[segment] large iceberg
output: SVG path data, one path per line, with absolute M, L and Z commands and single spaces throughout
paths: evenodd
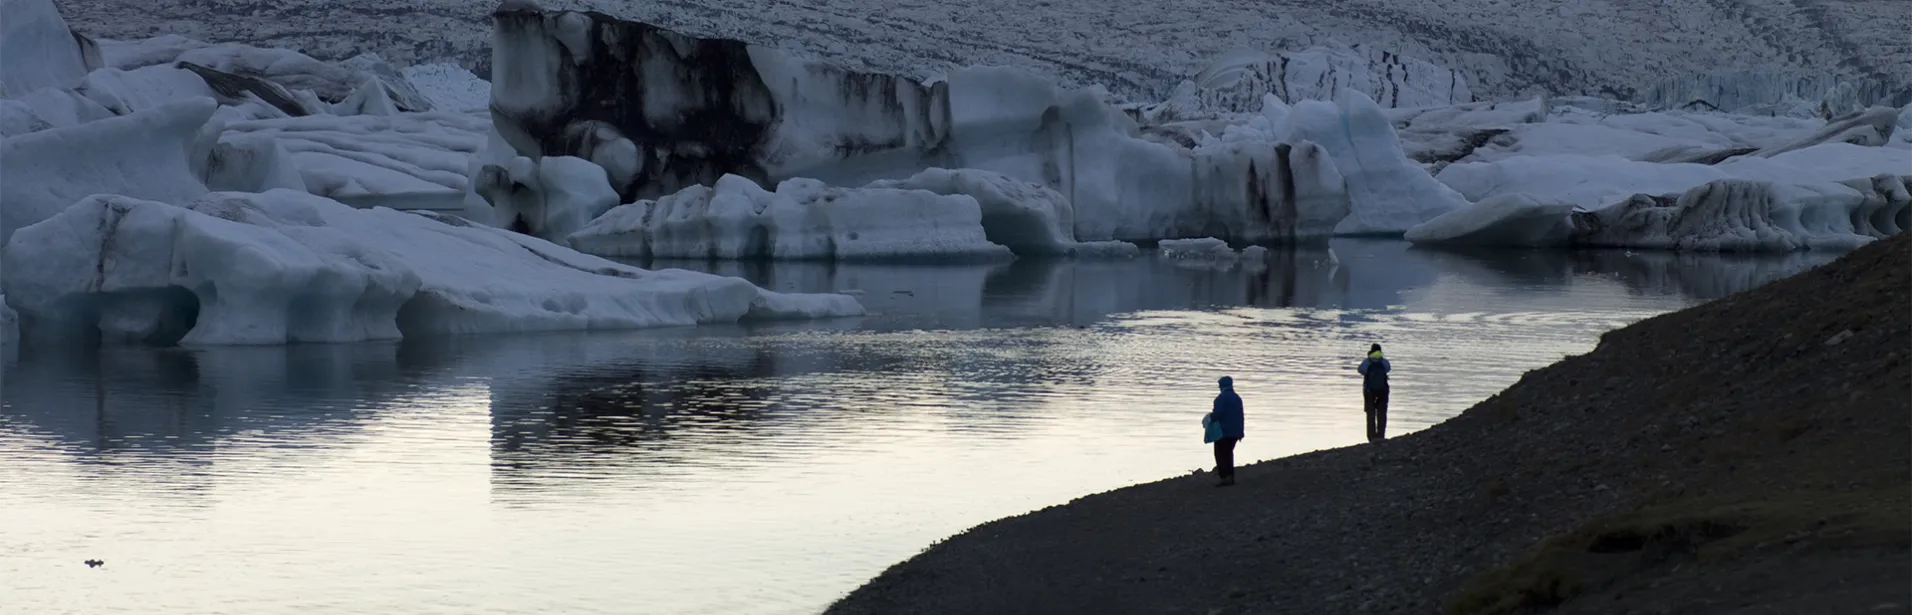
M 26 335 L 98 337 L 107 341 L 184 345 L 270 344 L 391 339 L 401 335 L 611 329 L 730 322 L 747 319 L 857 315 L 862 310 L 854 299 L 840 295 L 788 295 L 762 290 L 742 280 L 676 270 L 648 271 L 624 266 L 515 233 L 469 223 L 454 217 L 354 208 L 323 198 L 284 189 L 260 193 L 214 193 L 181 206 L 114 195 L 91 196 L 42 223 L 17 231 L 4 251 L 6 298 L 20 313 Z
M 1440 215 L 1465 206 L 1468 202 L 1461 194 L 1437 181 L 1407 158 L 1390 120 L 1374 102 L 1359 92 L 1344 91 L 1345 99 L 1339 106 L 1317 101 L 1307 101 L 1295 106 L 1290 116 L 1294 136 L 1320 143 L 1332 155 L 1349 191 L 1350 214 L 1335 227 L 1336 234 L 1397 234 Z
M 1738 179 L 1712 181 L 1673 197 L 1635 196 L 1607 208 L 1573 214 L 1573 243 L 1584 246 L 1650 248 L 1702 251 L 1789 251 L 1803 249 L 1850 249 L 1903 230 L 1912 211 L 1912 198 L 1905 186 L 1912 176 L 1882 176 L 1848 183 L 1794 184 Z
M 1466 162 L 1447 165 L 1436 177 L 1468 199 L 1478 201 L 1504 194 L 1527 194 L 1549 201 L 1567 202 L 1585 209 L 1595 209 L 1618 202 L 1636 194 L 1662 195 L 1681 192 L 1712 181 L 1724 179 L 1770 180 L 1791 183 L 1837 182 L 1882 174 L 1902 174 L 1912 169 L 1912 154 L 1900 149 L 1833 142 L 1766 156 L 1744 155 L 1711 165 L 1692 163 L 1659 163 L 1631 160 L 1615 155 L 1592 156 L 1573 154 L 1514 156 L 1490 162 Z
M 1139 240 L 1220 234 L 1241 241 L 1284 241 L 1326 235 L 1345 214 L 1344 182 L 1315 143 L 1269 139 L 1217 148 L 1148 138 L 1135 120 L 1096 90 L 1064 91 L 1040 77 L 1017 69 L 980 67 L 957 70 L 930 84 L 894 75 L 857 72 L 730 40 L 698 38 L 597 13 L 545 12 L 526 2 L 508 2 L 495 13 L 492 108 L 495 131 L 516 157 L 573 156 L 602 165 L 621 200 L 654 199 L 734 174 L 766 186 L 805 177 L 842 187 L 902 179 L 931 168 L 978 169 L 1039 185 L 1065 197 L 1074 211 L 1074 241 Z M 492 175 L 511 175 L 508 163 L 494 162 Z

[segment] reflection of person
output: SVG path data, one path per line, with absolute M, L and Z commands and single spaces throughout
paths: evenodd
M 1380 345 L 1376 343 L 1371 346 L 1369 354 L 1360 364 L 1356 370 L 1363 376 L 1363 388 L 1364 408 L 1367 418 L 1367 437 L 1370 442 L 1379 442 L 1385 438 L 1386 417 L 1389 394 L 1388 374 L 1391 370 L 1391 364 L 1384 357 Z
M 1211 418 L 1220 425 L 1221 437 L 1214 441 L 1214 455 L 1216 463 L 1216 472 L 1220 480 L 1216 486 L 1227 486 L 1235 484 L 1235 470 L 1233 460 L 1233 452 L 1237 443 L 1244 437 L 1244 424 L 1245 420 L 1242 401 L 1233 389 L 1231 377 L 1223 376 L 1219 381 L 1220 392 L 1214 400 Z

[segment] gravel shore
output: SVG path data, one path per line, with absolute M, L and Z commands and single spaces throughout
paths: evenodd
M 1243 467 L 1236 487 L 1215 488 L 1210 476 L 1186 476 L 1116 490 L 972 528 L 885 572 L 828 609 L 831 614 L 1195 613 L 1912 613 L 1912 332 L 1912 235 L 1900 234 L 1794 277 L 1607 333 L 1593 351 L 1526 374 L 1519 382 L 1444 424 L 1380 443 L 1318 452 Z

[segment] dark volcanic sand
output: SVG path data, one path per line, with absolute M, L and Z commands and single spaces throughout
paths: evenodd
M 1124 488 L 974 528 L 888 570 L 829 609 L 831 614 L 1188 613 L 1912 613 L 1912 235 L 1900 235 L 1798 276 L 1608 333 L 1594 351 L 1527 374 L 1516 384 L 1448 422 L 1394 440 L 1255 464 L 1240 470 L 1240 486 L 1216 489 L 1206 474 Z

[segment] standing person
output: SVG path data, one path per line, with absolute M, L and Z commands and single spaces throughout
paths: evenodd
M 1244 426 L 1245 420 L 1242 401 L 1233 389 L 1231 377 L 1223 376 L 1219 381 L 1220 392 L 1214 400 L 1211 419 L 1220 425 L 1221 437 L 1214 441 L 1214 455 L 1216 463 L 1216 472 L 1220 480 L 1216 487 L 1235 485 L 1235 473 L 1233 454 L 1236 445 L 1244 436 Z
M 1374 343 L 1367 356 L 1356 369 L 1363 377 L 1363 388 L 1364 408 L 1367 418 L 1367 437 L 1370 442 L 1379 442 L 1385 438 L 1386 417 L 1389 395 L 1388 374 L 1391 370 L 1391 364 L 1384 358 L 1380 344 Z

